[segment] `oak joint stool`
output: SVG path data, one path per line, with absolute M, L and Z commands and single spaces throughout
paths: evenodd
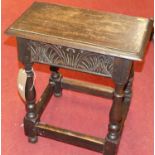
M 125 120 L 129 109 L 132 93 L 132 84 L 134 73 L 133 62 L 143 60 L 144 53 L 153 28 L 153 20 L 149 19 L 130 16 L 77 8 L 54 4 L 35 2 L 27 11 L 8 28 L 6 32 L 7 34 L 17 36 L 18 55 L 19 61 L 23 63 L 25 67 L 25 71 L 27 75 L 25 90 L 26 106 L 27 112 L 24 121 L 24 125 L 25 133 L 31 143 L 37 142 L 37 136 L 42 136 L 65 142 L 92 150 L 100 152 L 106 155 L 115 155 L 117 152 Z M 76 91 L 83 92 L 102 97 L 104 97 L 114 100 L 110 111 L 108 131 L 107 135 L 105 139 L 94 137 L 45 124 L 40 121 L 41 116 L 48 102 L 53 95 L 59 98 L 62 94 L 62 89 L 68 89 Z M 91 83 L 63 77 L 59 72 L 59 68 L 64 68 L 111 78 L 115 84 L 115 89 L 112 88 Z M 32 67 L 33 63 L 40 63 L 49 65 L 52 73 L 49 79 L 49 82 L 39 101 L 36 102 L 36 93 L 34 85 L 33 86 L 34 74 Z

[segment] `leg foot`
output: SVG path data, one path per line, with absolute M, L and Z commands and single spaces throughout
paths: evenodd
M 32 137 L 28 137 L 28 141 L 31 143 L 37 143 L 38 139 L 38 137 L 36 136 Z
M 61 97 L 62 96 L 62 92 L 58 92 L 60 93 L 54 93 L 54 96 L 57 97 Z
M 107 140 L 106 139 L 106 143 L 105 148 L 103 154 L 104 155 L 116 155 L 118 150 L 118 145 Z

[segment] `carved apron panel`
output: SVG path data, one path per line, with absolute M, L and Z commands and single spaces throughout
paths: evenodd
M 111 77 L 113 69 L 113 67 L 114 57 L 95 53 L 79 49 L 72 48 L 63 46 L 50 44 L 41 42 L 34 41 L 30 40 L 29 42 L 28 40 L 28 50 L 30 50 L 31 54 L 31 61 L 34 62 L 42 63 L 56 66 L 64 68 L 67 68 L 84 72 L 102 75 L 104 76 Z

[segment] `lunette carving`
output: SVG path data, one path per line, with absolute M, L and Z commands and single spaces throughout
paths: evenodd
M 37 62 L 46 64 L 53 65 L 61 67 L 68 68 L 85 72 L 91 73 L 104 75 L 110 77 L 111 77 L 113 69 L 113 67 L 114 57 L 110 56 L 108 56 L 87 51 L 73 48 L 57 45 L 35 41 L 29 40 L 28 43 L 28 48 L 31 52 L 31 61 L 33 62 Z

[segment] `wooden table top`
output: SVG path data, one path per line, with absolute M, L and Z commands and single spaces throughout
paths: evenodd
M 133 17 L 125 15 L 104 12 L 65 6 L 61 5 L 36 2 L 32 4 L 33 5 L 7 29 L 6 33 L 12 35 L 19 37 L 46 42 L 54 44 L 60 44 L 66 46 L 91 51 L 98 53 L 120 57 L 135 60 L 142 60 L 146 46 L 150 36 L 152 29 L 153 25 L 153 21 L 149 19 L 145 18 Z

